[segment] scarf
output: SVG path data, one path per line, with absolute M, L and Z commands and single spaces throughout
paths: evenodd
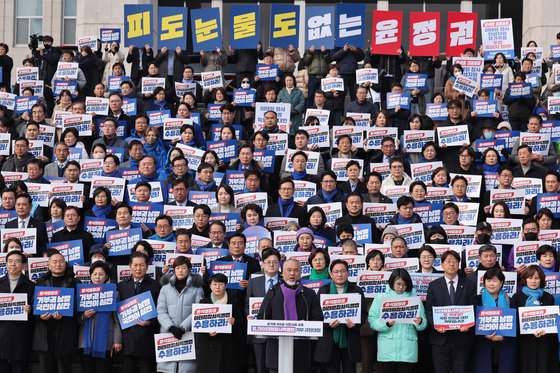
M 335 343 L 339 345 L 339 348 L 346 348 L 348 344 L 347 331 L 347 327 L 343 324 L 338 325 L 333 331 L 333 339 Z M 329 294 L 338 294 L 335 283 L 331 280 L 330 286 L 330 290 Z M 343 293 L 347 293 L 348 286 L 348 282 L 345 282 Z
M 296 301 L 297 289 L 291 289 L 287 287 L 283 282 L 280 286 L 284 297 L 283 308 L 284 306 L 284 320 L 298 320 L 297 308 Z
M 330 203 L 335 202 L 334 199 L 337 193 L 337 189 L 336 189 L 330 194 L 326 194 L 324 190 L 321 189 L 321 194 L 322 192 L 323 199 L 325 202 L 326 203 Z
M 145 142 L 143 146 L 143 154 L 148 155 L 152 155 L 158 157 L 160 157 L 163 152 L 162 151 L 159 138 L 158 141 L 150 145 L 148 142 Z
M 105 358 L 106 354 L 107 343 L 109 332 L 109 324 L 111 316 L 111 312 L 97 312 L 96 315 L 95 329 L 92 331 L 93 324 L 93 317 L 89 318 L 85 321 L 84 328 L 84 354 L 89 355 L 95 358 Z M 93 331 L 93 345 L 92 342 L 92 333 Z
M 548 269 L 544 267 L 540 264 L 539 263 L 539 267 L 542 269 L 546 276 L 547 275 L 555 273 L 554 269 L 554 265 L 553 268 L 549 269 Z
M 261 218 L 256 226 L 259 226 L 264 227 L 264 220 L 265 219 Z M 244 222 L 244 229 L 246 229 L 252 227 L 251 225 L 250 225 L 246 222 Z
M 176 241 L 175 237 L 173 233 L 172 232 L 169 236 L 162 238 L 161 238 L 156 234 L 153 235 L 148 238 L 152 240 L 153 240 L 169 242 L 174 242 Z
M 292 173 L 293 180 L 301 180 L 307 176 L 307 175 L 306 171 L 305 171 L 301 173 L 294 171 Z
M 207 184 L 203 183 L 200 179 L 196 179 L 196 182 L 198 186 L 199 186 L 201 191 L 210 191 L 215 185 L 215 180 L 213 180 L 209 183 Z
M 115 170 L 113 173 L 109 174 L 102 172 L 102 176 L 108 177 L 121 178 L 122 176 L 120 170 Z
M 482 302 L 484 307 L 496 307 L 496 300 L 493 295 L 492 295 L 487 291 L 483 291 L 481 295 L 482 295 Z M 497 301 L 498 307 L 503 308 L 509 308 L 506 297 L 502 289 L 499 292 Z
M 412 222 L 412 217 L 408 219 L 406 219 L 402 218 L 400 214 L 397 214 L 398 222 L 399 225 L 404 224 L 411 224 Z
M 452 197 L 452 201 L 455 202 L 468 202 L 468 197 L 466 195 L 460 200 L 459 201 L 455 195 Z
M 309 278 L 311 280 L 318 280 L 329 279 L 329 277 L 328 270 L 325 268 L 321 273 L 317 272 L 313 267 Z
M 541 304 L 540 303 L 539 299 L 543 296 L 544 290 L 543 288 L 531 289 L 526 286 L 525 285 L 522 289 L 523 293 L 528 296 L 528 297 L 525 304 L 526 307 L 534 306 L 538 306 Z
M 166 100 L 162 101 L 161 103 L 157 101 L 157 99 L 156 98 L 153 102 L 153 104 L 159 107 L 161 111 L 162 110 L 166 110 L 166 106 L 168 106 Z
M 293 197 L 289 200 L 284 200 L 280 197 L 279 196 L 278 203 L 281 217 L 289 217 L 295 205 Z
M 279 132 L 279 129 L 277 125 L 273 130 L 269 130 L 265 127 L 263 127 L 263 130 L 268 133 L 275 133 Z
M 251 162 L 248 166 L 244 167 L 243 166 L 241 162 L 239 162 L 238 169 L 238 171 L 248 170 L 253 168 Z
M 135 160 L 131 158 L 129 158 L 129 162 L 131 167 L 134 168 L 138 168 L 139 166 L 139 160 Z
M 498 162 L 496 165 L 492 166 L 488 165 L 484 163 L 482 166 L 483 167 L 483 171 L 486 172 L 497 173 L 500 166 L 500 165 Z
M 244 183 L 244 185 L 242 193 L 256 193 L 261 192 L 260 186 L 259 188 L 256 189 L 258 190 L 252 191 L 248 190 L 247 186 Z
M 228 302 L 228 298 L 227 291 L 221 299 L 216 298 L 212 292 L 210 296 L 213 304 L 227 304 Z
M 195 143 L 193 139 L 192 141 L 186 142 L 181 141 L 181 144 L 187 145 L 188 146 L 195 147 Z
M 100 207 L 96 205 L 93 206 L 92 209 L 93 214 L 98 218 L 106 218 L 107 215 L 111 213 L 112 207 L 111 203 L 108 203 L 107 205 Z

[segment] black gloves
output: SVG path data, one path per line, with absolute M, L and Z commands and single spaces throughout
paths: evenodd
M 168 330 L 169 332 L 173 334 L 173 336 L 177 339 L 181 339 L 183 335 L 185 332 L 186 331 L 182 328 L 174 326 L 171 326 Z

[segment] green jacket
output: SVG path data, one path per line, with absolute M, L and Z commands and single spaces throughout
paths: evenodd
M 303 61 L 308 68 L 308 76 L 319 79 L 324 78 L 328 74 L 329 70 L 329 65 L 331 61 L 330 56 L 330 50 L 326 50 L 322 53 L 319 47 L 313 52 L 306 50 L 303 57 Z
M 280 91 L 277 98 L 277 102 L 284 103 L 291 103 L 291 111 L 292 111 L 290 119 L 292 125 L 289 132 L 290 135 L 295 135 L 295 133 L 299 128 L 302 124 L 302 115 L 304 111 L 305 107 L 305 99 L 302 91 L 298 88 L 294 87 L 290 95 L 285 87 Z
M 378 332 L 378 351 L 377 360 L 384 362 L 403 362 L 416 363 L 418 360 L 418 344 L 417 331 L 423 331 L 427 326 L 427 320 L 422 302 L 420 302 L 419 315 L 422 319 L 421 324 L 417 325 L 416 324 L 396 323 L 389 328 L 385 321 L 379 319 L 380 313 L 380 307 L 383 299 L 397 297 L 401 298 L 408 297 L 413 297 L 412 293 L 406 292 L 398 294 L 387 285 L 386 292 L 377 296 L 374 300 L 370 310 L 368 320 L 372 328 Z

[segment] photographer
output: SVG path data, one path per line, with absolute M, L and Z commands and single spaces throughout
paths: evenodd
M 46 82 L 50 82 L 52 79 L 54 74 L 57 69 L 57 65 L 60 59 L 61 53 L 60 48 L 52 46 L 54 40 L 50 35 L 39 36 L 35 40 L 33 35 L 30 37 L 31 41 L 29 46 L 31 50 L 32 48 L 33 56 L 41 62 L 40 77 Z M 34 53 L 39 41 L 42 41 L 44 48 L 41 48 L 38 50 L 39 56 Z

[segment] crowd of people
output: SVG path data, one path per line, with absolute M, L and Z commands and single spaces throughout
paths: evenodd
M 326 322 L 319 340 L 296 339 L 293 365 L 296 372 L 434 372 L 541 372 L 558 370 L 558 337 L 542 332 L 514 337 L 475 335 L 473 326 L 451 331 L 434 327 L 433 307 L 455 305 L 513 308 L 557 304 L 556 296 L 545 291 L 547 274 L 557 272 L 560 258 L 554 245 L 540 245 L 533 262 L 517 263 L 512 247 L 519 242 L 539 242 L 539 234 L 560 227 L 556 211 L 540 207 L 535 194 L 526 197 L 520 212 L 512 214 L 512 201 L 495 199 L 492 190 L 512 190 L 516 178 L 534 178 L 542 193 L 559 195 L 558 143 L 550 141 L 545 152 L 521 141 L 519 131 L 537 134 L 557 115 L 547 112 L 547 100 L 559 90 L 552 59 L 543 59 L 540 75 L 530 97 L 511 97 L 509 83 L 525 81 L 536 65 L 534 52 L 512 62 L 498 52 L 483 71 L 503 75 L 502 89 L 476 91 L 478 100 L 499 99 L 501 109 L 490 116 L 478 116 L 466 94 L 453 88 L 464 67 L 436 56 L 412 56 L 401 48 L 398 55 L 374 55 L 351 44 L 331 50 L 319 45 L 301 53 L 295 48 L 220 49 L 199 53 L 203 71 L 223 71 L 228 61 L 236 65 L 236 77 L 229 88 L 256 90 L 256 102 L 291 104 L 289 127 L 280 130 L 278 112 L 267 110 L 262 125 L 255 125 L 255 106 L 237 106 L 228 87 L 203 89 L 186 50 L 131 46 L 123 52 L 117 42 L 98 46 L 95 52 L 86 46 L 76 53 L 53 46 L 54 39 L 45 35 L 39 57 L 26 58 L 20 66 L 37 67 L 45 84 L 43 96 L 28 112 L 19 113 L 0 105 L 0 133 L 10 133 L 14 150 L 1 157 L 1 213 L 12 212 L 1 228 L 36 228 L 36 252 L 30 253 L 18 238 L 7 239 L 2 250 L 5 277 L 0 278 L 1 293 L 27 293 L 29 321 L 0 321 L 0 371 L 25 372 L 35 356 L 42 372 L 71 372 L 73 359 L 79 354 L 84 372 L 110 371 L 116 363 L 126 372 L 274 372 L 279 369 L 278 340 L 247 336 L 250 297 L 263 297 L 258 319 L 324 321 L 319 299 L 322 294 L 358 293 L 361 298 L 360 322 Z M 117 283 L 119 301 L 149 291 L 157 307 L 157 317 L 122 330 L 115 312 L 75 312 L 73 317 L 54 314 L 31 315 L 35 286 L 74 288 L 80 282 L 66 256 L 46 244 L 80 240 L 83 248 L 82 265 L 88 266 L 92 284 Z M 410 272 L 443 274 L 431 283 L 417 315 L 411 323 L 385 322 L 379 316 L 382 299 L 415 296 L 409 270 L 392 269 L 385 291 L 374 298 L 351 280 L 348 261 L 336 257 L 341 254 L 362 257 L 365 271 L 385 271 L 386 259 L 418 258 L 418 267 Z M 154 334 L 171 333 L 179 339 L 192 329 L 192 304 L 232 304 L 232 333 L 195 333 L 196 359 L 155 364 Z M 319 147 L 305 127 L 320 125 L 320 118 L 305 114 L 307 109 L 329 110 L 328 127 L 357 125 L 350 113 L 369 114 L 368 128 L 397 128 L 396 135 L 382 138 L 378 147 L 369 147 L 347 134 L 333 137 L 330 147 Z M 142 229 L 142 237 L 126 255 L 112 255 L 110 242 L 97 243 L 84 225 L 86 217 L 116 220 L 115 230 Z M 465 225 L 460 207 L 469 202 L 480 205 L 475 219 L 469 220 L 478 254 L 477 265 L 468 264 L 464 252 L 434 250 L 450 243 L 449 231 Z M 199 247 L 229 251 L 217 261 L 246 263 L 247 270 L 237 289 L 228 288 L 228 276 L 210 271 L 207 259 L 196 272 L 190 259 Z M 437 135 L 416 153 L 405 147 L 404 132 L 463 126 L 468 127 L 468 139 L 459 146 L 440 145 Z M 87 114 L 86 97 L 109 98 L 108 115 L 93 115 L 90 136 L 80 136 L 78 129 L 58 127 L 52 117 L 58 112 Z M 49 195 L 48 207 L 40 206 L 32 189 L 35 184 L 84 184 L 80 207 Z M 110 189 L 81 179 L 84 159 L 103 159 L 103 168 L 93 175 L 128 180 L 124 198 L 119 202 Z M 192 210 L 192 226 L 183 226 L 167 214 L 137 224 L 134 206 L 181 206 Z M 151 126 L 147 111 L 169 110 L 173 118 L 190 119 L 174 140 L 164 139 L 162 126 Z M 52 95 L 59 61 L 79 63 L 77 78 L 60 78 L 77 82 L 78 92 L 65 91 Z M 519 239 L 494 244 L 495 231 L 489 218 L 523 220 Z M 20 94 L 20 86 L 10 81 L 13 64 L 7 44 L 0 43 L 0 64 L 4 76 L 0 91 Z M 150 241 L 174 242 L 177 255 L 173 263 L 158 263 L 155 275 L 147 273 L 157 254 Z M 287 133 L 292 156 L 276 152 L 267 166 L 260 158 L 274 135 Z M 226 161 L 206 145 L 214 139 L 213 125 L 217 125 L 217 140 L 236 140 L 236 156 Z M 30 257 L 48 257 L 48 271 L 32 282 L 27 263 Z M 364 204 L 387 205 L 396 211 L 385 224 L 365 211 Z M 404 90 L 405 73 L 427 74 L 427 90 Z M 410 92 L 410 108 L 387 108 L 387 92 Z M 476 140 L 493 140 L 505 132 L 512 141 L 509 147 L 477 149 Z M 285 250 L 275 246 L 274 230 L 295 232 L 295 245 Z M 50 127 L 56 127 L 53 144 L 44 143 L 38 154 L 31 153 L 30 144 Z M 378 68 L 379 81 L 356 85 L 357 68 Z M 414 245 L 399 229 L 400 225 L 422 224 L 420 245 Z M 428 103 L 447 103 L 447 118 L 435 121 L 425 114 Z M 416 209 L 433 203 L 441 205 L 441 220 L 434 224 Z M 279 75 L 273 80 L 259 80 L 256 64 L 278 65 Z M 166 78 L 165 86 L 143 94 L 141 86 L 143 77 Z M 342 77 L 345 90 L 322 91 L 321 78 Z M 513 295 L 503 291 L 507 271 L 517 273 L 519 286 Z M 428 179 L 414 178 L 411 168 L 437 163 Z M 267 194 L 265 203 L 238 203 L 238 195 Z M 127 76 L 116 91 L 107 92 L 109 76 Z M 174 83 L 194 83 L 194 89 L 178 97 Z M 244 185 L 234 190 L 226 175 L 237 171 Z M 191 192 L 209 192 L 206 204 L 194 204 Z M 205 105 L 219 103 L 221 118 L 213 120 Z M 136 99 L 135 116 L 124 111 L 123 100 Z M 130 277 L 122 280 L 117 274 L 117 265 L 130 266 Z M 356 225 L 369 226 L 366 240 L 355 237 Z M 445 70 L 446 87 L 435 87 L 435 74 Z M 302 285 L 306 280 L 327 280 L 318 290 Z M 345 172 L 334 172 L 334 159 L 346 159 Z M 474 194 L 467 189 L 475 176 L 482 179 Z M 233 226 L 221 217 L 237 214 L 241 217 Z M 305 260 L 289 259 L 289 252 L 307 253 Z M 261 238 L 250 249 L 248 239 L 257 231 Z M 185 149 L 203 150 L 200 160 L 192 157 Z M 434 190 L 446 190 L 445 199 L 432 199 Z M 385 190 L 404 186 L 398 194 L 385 195 Z M 21 96 L 35 96 L 33 89 L 24 88 Z M 477 53 L 467 48 L 463 56 L 472 58 Z M 328 211 L 341 206 L 335 220 Z M 484 293 L 476 293 L 481 276 Z M 302 193 L 302 182 L 314 193 Z

